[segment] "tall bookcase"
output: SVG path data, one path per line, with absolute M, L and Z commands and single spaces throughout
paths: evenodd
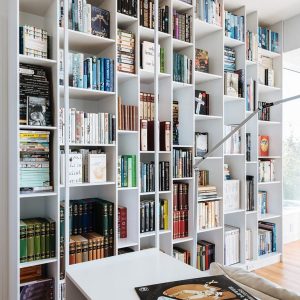
M 198 19 L 195 14 L 194 6 L 179 0 L 159 0 L 155 5 L 164 3 L 170 7 L 169 34 L 140 26 L 139 18 L 125 15 L 117 12 L 117 0 L 104 1 L 94 0 L 90 2 L 110 11 L 110 39 L 102 38 L 68 29 L 66 21 L 64 28 L 59 28 L 59 16 L 60 0 L 13 0 L 9 2 L 10 8 L 9 95 L 9 110 L 10 184 L 9 188 L 10 220 L 10 299 L 18 299 L 20 268 L 38 264 L 47 264 L 50 276 L 55 278 L 56 299 L 60 299 L 60 285 L 64 283 L 59 278 L 60 270 L 59 251 L 60 239 L 59 224 L 60 202 L 65 200 L 65 207 L 69 206 L 69 200 L 97 197 L 113 202 L 116 209 L 119 205 L 127 207 L 128 219 L 128 238 L 119 240 L 117 234 L 118 222 L 117 208 L 114 216 L 115 234 L 115 245 L 114 254 L 118 255 L 118 249 L 129 247 L 136 251 L 155 246 L 171 256 L 174 245 L 191 251 L 191 264 L 196 267 L 197 241 L 204 239 L 216 244 L 216 261 L 224 264 L 224 224 L 240 227 L 240 265 L 252 270 L 280 260 L 282 251 L 282 125 L 282 113 L 280 107 L 272 108 L 271 122 L 260 121 L 255 116 L 242 131 L 242 153 L 237 155 L 224 155 L 222 146 L 201 165 L 201 169 L 210 170 L 210 183 L 217 187 L 218 197 L 221 203 L 220 226 L 216 228 L 197 231 L 197 196 L 195 192 L 195 176 L 177 179 L 173 177 L 173 148 L 194 149 L 194 136 L 196 131 L 209 132 L 209 148 L 222 139 L 225 125 L 238 124 L 246 117 L 245 99 L 224 96 L 224 45 L 236 48 L 237 68 L 245 70 L 246 79 L 252 78 L 258 82 L 258 63 L 246 60 L 246 44 L 224 36 L 224 27 L 209 24 Z M 50 68 L 52 72 L 54 125 L 43 129 L 50 130 L 53 136 L 52 150 L 53 164 L 54 191 L 50 193 L 20 195 L 19 190 L 19 129 L 35 129 L 19 125 L 19 77 L 18 70 L 20 62 L 38 65 Z M 73 107 L 90 112 L 109 112 L 117 115 L 117 100 L 120 95 L 124 104 L 140 106 L 140 92 L 148 92 L 155 94 L 155 151 L 140 151 L 140 131 L 125 131 L 117 130 L 115 144 L 105 145 L 72 145 L 66 138 L 63 145 L 59 145 L 58 128 L 58 112 L 60 107 L 68 108 Z M 136 74 L 118 73 L 115 65 L 115 92 L 105 92 L 69 87 L 68 72 L 68 54 L 72 51 L 112 58 L 117 61 L 117 27 L 133 31 L 136 39 L 135 59 Z M 100 184 L 84 184 L 72 185 L 68 184 L 68 163 L 66 167 L 66 184 L 60 187 L 59 172 L 60 149 L 64 148 L 68 162 L 68 150 L 78 147 L 87 148 L 103 148 L 107 154 L 107 182 Z M 56 221 L 56 258 L 19 264 L 19 230 L 20 218 L 27 217 L 50 217 Z M 257 241 L 259 216 L 256 205 L 253 212 L 246 212 L 246 175 L 252 175 L 255 179 L 255 200 L 259 189 L 269 191 L 269 212 L 262 219 L 275 222 L 277 226 L 277 252 L 259 258 Z M 19 55 L 19 26 L 23 24 L 33 25 L 47 30 L 52 40 L 51 59 L 37 59 Z M 189 184 L 189 210 L 188 237 L 173 240 L 173 213 L 172 209 L 173 195 L 173 186 L 174 182 L 184 182 Z M 194 59 L 196 48 L 207 50 L 209 54 L 209 73 L 192 71 L 192 85 L 173 81 L 173 51 L 187 55 L 193 62 L 193 71 L 195 64 Z M 154 161 L 156 183 L 159 177 L 158 169 L 159 161 L 170 161 L 170 192 L 160 192 L 157 184 L 154 193 L 140 193 L 139 163 Z M 140 201 L 144 199 L 155 199 L 156 217 L 159 213 L 159 198 L 167 199 L 169 210 L 168 230 L 159 230 L 157 217 L 154 232 L 140 233 Z M 279 33 L 280 54 L 264 50 L 265 55 L 274 58 L 275 80 L 275 87 L 259 85 L 256 91 L 258 100 L 271 101 L 282 98 L 282 49 L 283 31 L 281 22 L 270 27 Z M 272 144 L 270 154 L 276 164 L 276 182 L 258 183 L 258 143 L 256 138 L 260 134 L 269 135 Z M 156 66 L 154 73 L 140 69 L 140 54 L 139 49 L 141 41 L 151 41 L 165 48 L 166 56 L 166 73 L 159 73 L 158 59 L 154 62 Z M 170 151 L 159 151 L 159 121 L 171 121 L 172 129 L 172 100 L 177 100 L 179 104 L 179 145 L 173 145 Z M 224 163 L 229 164 L 233 177 L 241 182 L 241 209 L 228 213 L 223 212 Z M 129 188 L 118 188 L 117 179 L 117 165 L 118 155 L 133 154 L 137 155 L 137 187 Z M 173 9 L 192 15 L 192 37 L 190 43 L 172 38 L 173 27 L 172 16 Z M 223 0 L 223 17 L 225 9 L 245 17 L 246 30 L 257 32 L 259 24 L 259 12 L 247 13 L 247 8 L 234 0 Z M 195 90 L 206 90 L 210 95 L 210 115 L 194 115 Z M 253 257 L 252 261 L 247 261 L 245 255 L 246 248 L 245 235 L 248 228 L 252 229 L 253 237 L 252 251 Z M 64 49 L 64 86 L 59 85 L 59 48 Z M 251 162 L 246 162 L 246 133 L 251 133 L 252 137 Z M 68 257 L 69 210 L 65 209 L 65 252 Z M 65 0 L 64 4 L 67 8 L 69 0 Z M 65 123 L 67 129 L 69 125 L 67 117 Z M 155 27 L 159 26 L 155 17 Z M 70 267 L 66 258 L 66 268 Z M 193 164 L 199 160 L 194 157 Z M 158 46 L 154 50 L 158 55 Z

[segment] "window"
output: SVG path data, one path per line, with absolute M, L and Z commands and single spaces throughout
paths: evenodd
M 300 206 L 300 190 L 299 186 L 300 182 L 300 97 L 299 100 L 295 100 L 284 104 L 283 107 L 283 198 L 285 207 L 296 206 Z M 300 72 L 287 69 L 283 69 L 283 92 L 284 98 L 300 94 Z

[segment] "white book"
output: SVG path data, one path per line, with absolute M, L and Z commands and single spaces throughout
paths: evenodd
M 89 154 L 88 157 L 88 182 L 91 183 L 95 183 L 106 182 L 106 154 L 102 153 L 100 154 Z
M 82 154 L 78 153 L 70 153 L 69 156 L 69 182 L 70 184 L 81 183 L 83 182 L 82 171 Z
M 154 72 L 155 63 L 154 60 L 154 43 L 146 41 L 143 41 L 142 44 L 142 69 L 147 71 Z M 158 53 L 160 53 L 160 47 L 158 44 Z M 158 59 L 159 61 L 159 57 L 158 55 Z M 158 63 L 159 65 L 159 62 Z
M 238 180 L 225 180 L 224 183 L 224 198 L 223 196 L 224 202 L 224 211 L 228 212 L 229 211 L 238 210 L 240 207 L 240 181 Z

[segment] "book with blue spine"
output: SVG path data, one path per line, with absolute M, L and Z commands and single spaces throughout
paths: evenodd
M 114 90 L 114 62 L 111 58 L 110 60 L 110 91 L 113 92 Z
M 104 90 L 106 91 L 110 91 L 110 60 L 108 58 L 104 58 Z
M 92 62 L 92 89 L 97 89 L 97 58 L 94 56 L 93 55 Z
M 105 71 L 103 70 L 105 70 L 104 65 L 104 58 L 100 58 L 100 90 L 102 91 L 106 90 L 104 88 L 104 75 Z

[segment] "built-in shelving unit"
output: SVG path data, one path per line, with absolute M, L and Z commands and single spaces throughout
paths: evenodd
M 224 95 L 224 46 L 234 47 L 237 54 L 237 69 L 245 69 L 246 81 L 250 77 L 258 81 L 258 62 L 246 60 L 246 43 L 225 36 L 223 28 L 199 20 L 194 14 L 194 6 L 179 0 L 156 0 L 168 5 L 171 11 L 169 34 L 160 32 L 140 26 L 139 19 L 118 13 L 116 0 L 92 2 L 110 11 L 111 17 L 111 38 L 107 39 L 59 27 L 60 0 L 11 0 L 10 25 L 11 47 L 9 83 L 10 113 L 10 147 L 13 159 L 10 163 L 10 176 L 13 183 L 10 187 L 10 203 L 12 212 L 10 216 L 11 254 L 10 266 L 11 270 L 11 299 L 18 299 L 20 268 L 41 263 L 49 265 L 48 269 L 56 284 L 55 291 L 56 299 L 60 299 L 60 285 L 65 282 L 59 279 L 60 270 L 59 253 L 59 209 L 62 200 L 68 208 L 70 200 L 97 197 L 106 199 L 114 203 L 116 209 L 119 205 L 127 207 L 128 218 L 127 239 L 119 239 L 115 229 L 114 244 L 114 254 L 118 256 L 118 249 L 129 247 L 136 252 L 150 247 L 157 247 L 172 256 L 174 245 L 191 251 L 191 264 L 196 267 L 197 244 L 198 240 L 208 240 L 216 245 L 216 261 L 224 264 L 224 224 L 240 227 L 240 264 L 250 269 L 258 268 L 280 259 L 282 251 L 282 173 L 281 168 L 282 115 L 280 106 L 272 108 L 271 122 L 259 121 L 257 116 L 242 129 L 242 150 L 240 154 L 224 154 L 223 147 L 218 148 L 213 155 L 204 161 L 200 168 L 210 171 L 212 183 L 217 187 L 218 196 L 215 200 L 223 202 L 224 190 L 224 163 L 229 164 L 233 177 L 240 180 L 241 209 L 225 213 L 221 204 L 220 227 L 198 230 L 195 224 L 198 217 L 195 172 L 192 177 L 174 178 L 172 170 L 173 162 L 173 149 L 194 149 L 194 135 L 196 131 L 205 131 L 209 133 L 209 149 L 222 139 L 225 125 L 238 124 L 250 113 L 246 111 L 245 98 Z M 51 68 L 52 72 L 54 103 L 54 126 L 38 129 L 50 129 L 53 133 L 53 166 L 54 192 L 35 194 L 19 194 L 19 129 L 36 129 L 28 126 L 19 126 L 19 84 L 18 65 L 22 62 Z M 140 92 L 154 93 L 155 97 L 155 125 L 158 130 L 159 121 L 170 121 L 173 129 L 172 110 L 173 99 L 178 101 L 180 110 L 179 145 L 172 145 L 171 151 L 159 151 L 159 135 L 155 136 L 155 151 L 140 151 L 140 128 L 136 131 L 116 130 L 116 144 L 101 145 L 70 144 L 66 139 L 63 146 L 59 144 L 58 127 L 58 112 L 60 107 L 76 107 L 90 112 L 107 111 L 118 115 L 118 96 L 122 97 L 124 104 L 140 106 Z M 117 61 L 117 27 L 132 31 L 136 38 L 136 74 L 117 72 L 115 62 L 115 92 L 108 92 L 69 87 L 68 82 L 68 52 L 75 51 L 109 57 Z M 64 149 L 67 157 L 68 150 L 75 148 L 104 147 L 109 159 L 107 163 L 109 181 L 99 184 L 82 183 L 70 185 L 66 177 L 66 184 L 61 187 L 59 177 L 60 149 Z M 56 221 L 56 258 L 24 264 L 19 264 L 19 229 L 20 219 L 27 217 L 50 217 Z M 138 175 L 140 162 L 155 162 L 157 180 L 159 161 L 170 161 L 170 191 L 159 191 L 158 184 L 154 192 L 140 193 L 140 179 L 137 175 L 137 187 L 121 188 L 117 185 L 118 155 L 132 154 L 137 156 L 137 173 Z M 51 59 L 39 59 L 19 55 L 19 24 L 35 25 L 48 31 L 52 39 Z M 193 71 L 191 84 L 173 81 L 173 51 L 188 55 L 194 61 L 196 47 L 209 52 L 210 73 L 205 73 Z M 188 237 L 173 240 L 173 184 L 177 182 L 189 183 L 189 210 Z M 159 215 L 159 198 L 168 199 L 168 230 L 160 230 L 156 219 L 156 229 L 152 232 L 140 233 L 140 201 L 146 199 L 155 200 L 156 214 Z M 275 87 L 258 85 L 256 100 L 271 101 L 282 98 L 282 23 L 269 26 L 279 33 L 280 53 L 263 50 L 263 54 L 274 59 Z M 140 69 L 139 46 L 143 40 L 157 42 L 165 48 L 167 73 L 151 72 Z M 276 161 L 276 182 L 258 182 L 258 135 L 269 135 L 271 146 L 270 157 Z M 264 257 L 258 256 L 258 223 L 261 219 L 277 223 L 277 252 Z M 259 215 L 257 211 L 246 212 L 246 175 L 252 175 L 255 179 L 255 200 L 259 190 L 266 190 L 269 194 L 269 212 L 265 215 Z M 179 11 L 189 12 L 192 16 L 192 38 L 190 43 L 172 38 L 172 13 L 174 8 Z M 245 17 L 246 30 L 257 32 L 259 24 L 259 12 L 247 13 L 247 7 L 240 5 L 240 1 L 224 0 L 223 8 Z M 195 90 L 206 90 L 210 95 L 211 115 L 194 115 Z M 59 48 L 65 50 L 65 85 L 59 86 Z M 253 256 L 252 260 L 246 260 L 245 249 L 245 235 L 248 228 L 252 230 L 253 238 L 252 249 Z M 65 252 L 68 257 L 69 210 L 65 209 Z M 246 161 L 246 135 L 249 131 L 252 136 L 251 162 Z M 114 223 L 116 230 L 118 227 L 118 214 L 115 208 Z M 192 163 L 199 161 L 196 156 Z M 68 258 L 65 267 L 69 267 Z M 64 0 L 66 6 L 70 1 Z

